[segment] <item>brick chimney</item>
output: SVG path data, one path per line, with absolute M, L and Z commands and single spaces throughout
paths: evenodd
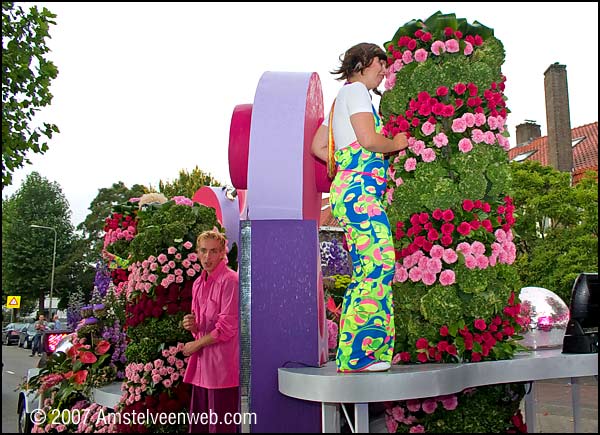
M 573 156 L 567 80 L 566 66 L 555 63 L 548 67 L 544 74 L 544 80 L 547 124 L 548 136 L 548 159 L 549 165 L 560 171 L 571 172 L 573 167 Z
M 532 140 L 541 137 L 541 130 L 540 126 L 535 121 L 529 120 L 525 120 L 525 122 L 516 126 L 516 135 L 517 147 L 528 143 Z

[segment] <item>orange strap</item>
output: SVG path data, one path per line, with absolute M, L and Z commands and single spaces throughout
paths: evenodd
M 332 122 L 333 124 L 333 119 L 335 100 L 334 98 L 329 116 L 328 133 L 328 148 L 327 171 L 328 177 L 332 179 L 335 177 L 336 170 L 335 157 L 335 145 L 334 140 Z

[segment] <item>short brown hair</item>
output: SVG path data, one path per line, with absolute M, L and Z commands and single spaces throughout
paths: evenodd
M 225 235 L 217 231 L 213 230 L 209 230 L 201 233 L 197 238 L 196 245 L 198 250 L 201 240 L 217 240 L 219 243 L 222 250 L 225 250 L 227 242 Z
M 345 80 L 351 77 L 355 73 L 360 73 L 366 68 L 370 66 L 373 61 L 376 57 L 383 61 L 387 61 L 387 56 L 384 50 L 376 44 L 370 43 L 360 43 L 350 48 L 340 57 L 341 65 L 337 70 L 331 72 L 331 74 L 340 74 L 340 77 L 336 80 Z

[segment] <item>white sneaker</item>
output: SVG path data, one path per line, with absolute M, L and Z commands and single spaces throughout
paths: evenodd
M 373 364 L 367 367 L 364 371 L 373 372 L 381 372 L 389 370 L 391 367 L 390 363 L 381 361 Z

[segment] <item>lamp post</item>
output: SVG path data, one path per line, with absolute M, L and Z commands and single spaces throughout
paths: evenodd
M 34 228 L 38 228 L 49 229 L 54 231 L 54 243 L 53 256 L 51 276 L 50 300 L 49 305 L 49 317 L 48 321 L 52 321 L 52 313 L 53 291 L 54 274 L 55 268 L 56 247 L 57 241 L 57 233 L 55 228 L 51 227 L 36 225 L 31 223 L 30 227 Z

